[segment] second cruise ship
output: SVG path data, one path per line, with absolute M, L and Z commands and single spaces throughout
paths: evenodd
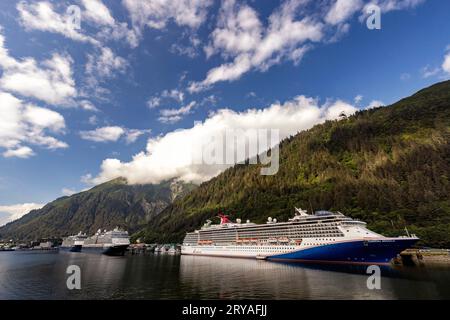
M 100 252 L 107 255 L 124 255 L 126 250 L 130 244 L 130 240 L 129 235 L 127 231 L 123 231 L 116 227 L 114 230 L 108 231 L 99 229 L 96 234 L 86 239 L 83 244 L 82 249 L 83 252 L 90 251 L 94 251 Z
M 277 222 L 276 219 L 268 218 L 267 224 L 256 224 L 249 221 L 242 223 L 240 219 L 232 222 L 224 215 L 220 215 L 221 221 L 220 225 L 212 225 L 210 220 L 199 230 L 187 233 L 182 246 L 181 253 L 187 255 L 197 255 L 250 258 L 287 261 L 341 263 L 364 264 L 387 264 L 402 251 L 412 246 L 419 240 L 415 235 L 398 237 L 385 237 L 368 229 L 365 222 L 354 220 L 339 212 L 319 211 L 309 215 L 305 210 L 295 208 L 296 212 L 294 217 L 287 222 Z
M 100 252 L 107 255 L 123 255 L 130 244 L 130 238 L 128 232 L 120 229 L 116 227 L 114 230 L 108 231 L 99 229 L 93 236 L 89 237 L 85 234 L 81 232 L 79 234 L 67 237 L 62 241 L 61 249 L 73 252 Z

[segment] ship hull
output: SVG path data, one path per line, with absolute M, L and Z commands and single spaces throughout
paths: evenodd
M 72 246 L 62 246 L 59 248 L 63 251 L 74 252 L 81 252 L 82 248 L 82 246 L 80 245 L 74 245 Z
M 99 253 L 104 254 L 110 256 L 123 256 L 125 253 L 129 245 L 124 245 L 104 246 L 91 246 L 87 245 L 89 246 L 83 246 L 82 251 L 88 253 Z
M 340 263 L 361 264 L 387 264 L 400 253 L 414 245 L 418 239 L 379 239 L 381 240 L 357 241 L 350 241 L 334 244 L 320 246 L 312 248 L 294 251 L 289 253 L 270 256 L 266 259 L 272 260 L 285 261 L 310 262 Z
M 368 264 L 387 264 L 401 252 L 413 245 L 419 240 L 415 238 L 384 238 L 373 240 L 351 240 L 335 243 L 325 244 L 313 247 L 307 247 L 297 246 L 286 249 L 281 246 L 272 246 L 270 250 L 263 250 L 268 247 L 250 246 L 186 246 L 182 247 L 182 254 L 194 255 L 230 257 L 263 259 L 277 261 L 324 263 Z

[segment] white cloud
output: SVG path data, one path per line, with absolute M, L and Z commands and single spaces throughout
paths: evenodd
M 176 100 L 179 102 L 183 102 L 184 98 L 184 93 L 176 89 L 171 89 L 173 90 L 164 90 L 161 95 L 162 97 L 167 98 L 171 98 Z
M 87 111 L 98 112 L 100 111 L 93 105 L 93 103 L 87 100 L 81 100 L 79 104 L 82 109 Z
M 92 174 L 88 174 L 90 173 L 83 175 L 80 179 L 80 181 L 86 184 L 91 184 L 92 182 L 92 178 L 93 180 Z
M 29 147 L 23 145 L 28 144 L 38 145 L 50 149 L 66 148 L 69 146 L 64 142 L 60 141 L 53 137 L 48 135 L 48 133 L 64 133 L 65 123 L 63 116 L 52 110 L 35 106 L 31 104 L 26 104 L 21 100 L 8 93 L 0 92 L 0 148 L 4 148 L 7 150 L 2 155 L 6 157 L 20 157 L 25 158 L 34 155 L 34 151 Z
M 0 81 L 0 85 L 3 89 L 17 93 L 26 97 L 35 98 L 50 104 L 57 105 L 55 104 L 66 105 L 70 104 L 72 98 L 76 96 L 75 82 L 72 78 L 71 67 L 71 57 L 54 54 L 51 59 L 47 60 L 42 63 L 43 68 L 38 66 L 34 59 L 27 59 L 22 62 L 18 63 L 16 67 L 10 68 L 4 68 L 4 72 Z
M 34 155 L 36 155 L 35 154 L 32 149 L 26 146 L 21 146 L 23 147 L 19 147 L 16 149 L 12 149 L 6 150 L 3 154 L 4 157 L 7 158 L 15 157 L 20 158 L 26 159 Z
M 234 53 L 251 52 L 258 46 L 261 40 L 263 28 L 262 24 L 259 19 L 256 11 L 247 5 L 237 6 L 234 1 L 224 1 L 219 16 L 218 27 L 212 32 L 212 43 L 206 49 L 207 56 L 210 56 L 221 48 L 230 53 Z
M 370 104 L 366 106 L 365 109 L 370 109 L 382 106 L 385 106 L 385 103 L 383 101 L 377 100 L 373 100 L 369 103 Z
M 99 38 L 107 41 L 111 40 L 115 40 L 117 41 L 123 39 L 127 41 L 129 45 L 132 49 L 136 48 L 139 44 L 139 35 L 136 30 L 129 29 L 127 23 L 121 23 L 117 22 L 113 27 L 104 28 L 97 34 Z
M 185 93 L 180 90 L 176 89 L 171 89 L 173 90 L 165 90 L 161 92 L 161 93 L 150 98 L 149 98 L 147 102 L 147 106 L 151 109 L 157 108 L 158 107 L 166 100 L 174 100 L 178 102 L 178 103 L 182 103 L 184 100 L 184 94 Z
M 190 57 L 188 58 L 193 58 L 197 57 L 199 53 L 197 49 L 196 48 L 191 46 L 187 46 L 177 43 L 173 43 L 171 46 L 169 51 L 172 53 L 180 55 Z
M 81 138 L 87 140 L 95 142 L 115 142 L 124 137 L 127 144 L 133 143 L 141 136 L 152 131 L 148 130 L 130 129 L 123 128 L 119 126 L 108 126 L 106 127 L 96 128 L 95 130 L 85 131 L 81 131 L 80 134 Z
M 209 70 L 203 80 L 190 82 L 189 89 L 190 93 L 204 90 L 219 82 L 234 81 L 249 72 L 255 70 L 264 72 L 272 66 L 291 60 L 297 66 L 306 53 L 318 42 L 329 43 L 336 42 L 349 31 L 350 25 L 348 21 L 357 12 L 363 10 L 364 5 L 373 2 L 366 0 L 333 0 L 323 1 L 299 0 L 285 0 L 269 17 L 266 24 L 259 16 L 257 12 L 247 4 L 233 0 L 224 0 L 220 9 L 217 26 L 211 34 L 211 42 L 204 48 L 207 58 L 215 54 L 220 54 L 224 60 L 222 64 Z M 423 0 L 380 0 L 375 2 L 379 4 L 384 12 L 412 8 L 425 1 Z M 364 9 L 361 18 L 363 18 L 365 13 Z
M 202 99 L 199 104 L 201 106 L 205 106 L 209 108 L 217 105 L 218 99 L 219 98 L 215 95 L 213 94 L 208 96 L 207 96 Z M 256 98 L 256 95 L 255 96 Z
M 9 55 L 9 51 L 5 47 L 4 38 L 1 33 L 2 29 L 0 27 L 0 67 L 3 71 L 0 81 L 0 87 L 4 90 L 14 92 L 23 96 L 38 99 L 49 104 L 69 105 L 74 102 L 72 100 L 77 94 L 75 86 L 75 82 L 72 77 L 72 60 L 70 56 L 58 54 L 54 53 L 50 59 L 46 60 L 39 64 L 32 58 L 25 58 L 19 61 Z
M 434 76 L 438 74 L 441 70 L 439 67 L 433 68 L 432 68 L 428 65 L 421 69 L 422 77 L 425 78 L 429 78 Z
M 98 128 L 94 130 L 88 131 L 82 131 L 81 130 L 80 135 L 82 139 L 88 140 L 96 142 L 114 142 L 120 139 L 120 138 L 125 132 L 125 131 L 122 127 L 116 126 L 108 126 L 106 127 Z
M 98 123 L 98 119 L 97 116 L 93 115 L 89 117 L 88 122 L 88 123 L 92 125 L 96 125 Z
M 149 139 L 146 150 L 135 155 L 130 162 L 122 162 L 117 159 L 107 159 L 102 162 L 100 174 L 94 178 L 89 174 L 83 177 L 83 181 L 96 184 L 118 177 L 126 177 L 130 183 L 155 183 L 172 178 L 179 178 L 186 181 L 202 182 L 216 175 L 228 167 L 224 165 L 197 165 L 192 162 L 215 135 L 222 134 L 228 129 L 280 129 L 280 139 L 285 138 L 302 130 L 309 129 L 314 125 L 339 116 L 343 112 L 349 115 L 358 109 L 340 100 L 320 106 L 317 100 L 303 96 L 299 96 L 282 104 L 276 103 L 264 109 L 249 109 L 242 112 L 238 112 L 228 109 L 223 109 L 211 114 L 204 122 L 195 124 L 192 128 L 173 131 L 161 136 Z
M 330 24 L 335 25 L 342 23 L 349 19 L 353 14 L 361 9 L 363 4 L 361 0 L 336 0 L 328 12 L 325 18 L 325 21 Z
M 376 5 L 380 8 L 382 13 L 387 13 L 392 11 L 412 9 L 421 4 L 427 0 L 365 0 L 366 4 L 365 4 L 359 17 L 360 22 L 365 22 L 365 20 L 368 16 L 371 11 L 370 6 Z
M 196 106 L 196 103 L 197 102 L 193 101 L 188 104 L 180 108 L 176 109 L 164 109 L 160 110 L 160 115 L 161 115 L 158 119 L 160 122 L 165 123 L 171 123 L 171 124 L 175 123 L 179 121 L 185 116 L 191 113 L 192 109 Z
M 95 52 L 87 54 L 87 62 L 85 68 L 86 74 L 85 83 L 82 91 L 79 95 L 90 99 L 94 97 L 99 100 L 103 100 L 108 101 L 108 96 L 111 92 L 102 85 L 107 81 L 114 78 L 119 74 L 124 74 L 130 64 L 123 58 L 116 55 L 109 47 L 98 47 Z M 90 104 L 81 104 L 86 110 L 97 111 L 99 110 L 89 108 Z
M 151 109 L 155 108 L 159 106 L 161 102 L 161 98 L 157 97 L 151 97 L 147 102 L 147 106 Z
M 25 121 L 31 124 L 35 127 L 43 129 L 43 128 L 47 128 L 54 132 L 61 132 L 65 127 L 65 122 L 63 116 L 56 112 L 51 110 L 39 107 L 28 105 L 25 109 L 23 114 Z
M 146 130 L 132 129 L 127 129 L 126 132 L 125 140 L 127 144 L 129 144 L 133 143 L 140 137 L 145 134 L 147 134 L 151 132 L 151 130 L 150 129 Z
M 60 34 L 73 40 L 84 42 L 89 42 L 95 45 L 98 45 L 98 41 L 81 33 L 72 25 L 70 17 L 66 13 L 60 14 L 55 11 L 53 5 L 48 1 L 33 2 L 29 3 L 25 1 L 20 1 L 17 5 L 17 9 L 19 13 L 19 19 L 22 25 L 28 30 L 37 30 Z M 93 17 L 92 14 L 87 13 L 87 17 Z
M 61 191 L 61 193 L 65 196 L 70 196 L 78 192 L 78 191 L 68 188 L 63 188 Z
M 133 49 L 138 45 L 138 36 L 135 30 L 129 29 L 127 23 L 116 21 L 107 6 L 100 0 L 79 0 L 84 10 L 81 11 L 81 23 L 87 22 L 99 32 L 94 36 L 85 34 L 73 26 L 71 17 L 66 12 L 58 13 L 52 3 L 48 1 L 30 2 L 32 1 L 20 1 L 17 6 L 19 14 L 19 21 L 28 31 L 35 30 L 59 34 L 75 41 L 90 43 L 95 46 L 101 46 L 101 40 L 118 40 L 125 39 Z M 68 7 L 62 4 L 61 11 L 65 11 Z
M 25 135 L 25 125 L 23 122 L 23 108 L 22 101 L 7 93 L 0 92 L 0 106 L 1 104 L 0 113 L 0 147 L 9 148 L 17 147 Z
M 380 6 L 381 10 L 386 13 L 387 12 L 397 10 L 402 10 L 406 9 L 413 8 L 425 2 L 425 0 L 371 0 L 373 1 L 368 1 L 370 5 L 371 4 L 375 4 L 379 6 Z
M 20 218 L 24 215 L 28 213 L 32 210 L 43 208 L 44 204 L 30 203 L 25 203 L 23 204 L 8 205 L 6 206 L 4 205 L 0 206 L 0 212 L 8 214 L 7 216 L 0 219 L 0 226 L 4 225 L 12 221 L 16 220 Z
M 128 11 L 132 20 L 134 28 L 142 32 L 142 30 L 145 26 L 156 29 L 163 29 L 170 20 L 181 26 L 186 26 L 192 28 L 198 28 L 206 19 L 208 7 L 212 4 L 212 0 L 173 0 L 169 1 L 159 0 L 123 0 L 123 4 Z
M 355 104 L 359 104 L 363 99 L 363 95 L 357 95 L 354 99 Z
M 188 36 L 188 42 L 187 44 L 183 42 L 183 39 L 181 39 L 175 43 L 172 44 L 169 50 L 171 53 L 186 56 L 190 58 L 194 58 L 198 56 L 201 51 L 201 50 L 200 46 L 202 42 L 198 36 L 194 33 L 190 33 L 186 32 L 183 34 L 183 38 L 187 38 L 185 37 Z
M 421 73 L 423 78 L 428 78 L 438 76 L 441 78 L 445 78 L 446 75 L 450 75 L 450 45 L 445 48 L 446 53 L 444 56 L 443 61 L 441 65 L 436 67 L 430 67 L 430 65 L 427 65 L 421 69 Z
M 238 4 L 233 0 L 224 0 L 217 25 L 211 36 L 211 43 L 205 50 L 208 56 L 219 53 L 226 59 L 232 58 L 232 61 L 223 64 L 208 71 L 206 78 L 202 81 L 190 83 L 189 91 L 194 92 L 201 91 L 218 82 L 237 80 L 245 73 L 253 69 L 263 71 L 287 59 L 298 63 L 309 48 L 308 42 L 319 42 L 323 36 L 323 24 L 307 16 L 296 21 L 297 11 L 305 1 L 301 0 L 292 0 L 286 1 L 269 16 L 267 28 L 263 26 L 256 11 L 252 8 L 245 4 Z
M 447 53 L 445 57 L 444 56 L 444 61 L 442 65 L 442 67 L 443 71 L 447 73 L 448 74 L 450 74 L 450 53 Z
M 109 41 L 110 40 L 118 40 L 125 39 L 132 48 L 137 47 L 139 41 L 137 31 L 128 28 L 128 24 L 124 22 L 119 22 L 115 20 L 107 6 L 100 0 L 81 0 L 85 9 L 82 13 L 82 17 L 86 17 L 89 22 L 101 30 L 97 34 L 98 39 Z
M 354 106 L 341 100 L 337 100 L 332 103 L 328 103 L 323 106 L 323 109 L 326 110 L 325 115 L 325 119 L 327 120 L 331 120 L 338 119 L 342 116 L 349 116 L 356 112 L 358 110 Z
M 85 10 L 82 17 L 88 19 L 98 25 L 114 26 L 115 21 L 110 12 L 108 8 L 99 0 L 81 0 L 81 1 L 85 8 Z
M 93 54 L 87 54 L 88 61 L 86 65 L 86 70 L 87 74 L 96 78 L 110 78 L 114 76 L 115 72 L 123 73 L 128 66 L 128 62 L 123 58 L 115 55 L 111 49 L 106 47 L 101 47 L 99 53 L 95 55 Z

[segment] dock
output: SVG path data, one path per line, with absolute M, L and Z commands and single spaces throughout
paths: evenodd
M 446 249 L 408 249 L 402 252 L 401 252 L 398 258 L 394 259 L 394 264 L 401 264 L 410 266 L 419 265 L 443 265 L 450 265 L 450 250 Z
M 131 244 L 127 250 L 127 254 L 134 255 L 160 254 L 181 254 L 181 244 L 148 244 L 140 243 L 138 244 Z

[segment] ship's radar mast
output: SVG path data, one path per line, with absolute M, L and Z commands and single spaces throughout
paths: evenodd
M 308 216 L 308 215 L 307 211 L 300 208 L 295 208 L 296 214 L 295 212 L 296 216 Z

